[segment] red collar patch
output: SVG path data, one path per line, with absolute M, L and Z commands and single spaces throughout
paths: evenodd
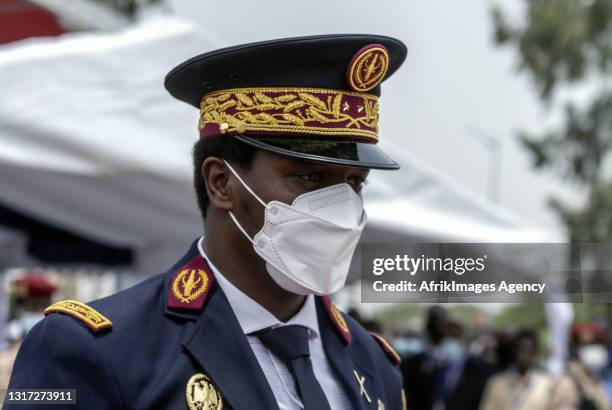
M 338 309 L 333 301 L 327 296 L 323 296 L 322 300 L 327 313 L 330 320 L 339 334 L 345 345 L 351 344 L 352 339 L 352 335 L 342 313 Z
M 198 255 L 174 273 L 170 279 L 167 303 L 168 308 L 178 309 L 199 310 L 203 307 L 215 279 L 211 269 L 206 261 L 202 256 Z

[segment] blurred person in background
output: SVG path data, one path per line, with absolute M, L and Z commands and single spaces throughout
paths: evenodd
M 396 331 L 391 344 L 403 360 L 406 360 L 411 357 L 422 353 L 425 349 L 425 343 L 420 332 L 408 329 Z
M 11 284 L 11 293 L 14 299 L 14 315 L 15 319 L 9 325 L 9 336 L 16 340 L 22 339 L 36 323 L 43 319 L 43 310 L 51 303 L 52 295 L 57 291 L 57 286 L 43 275 L 33 274 L 29 274 L 14 280 Z
M 361 326 L 369 332 L 379 334 L 383 334 L 384 332 L 383 326 L 375 319 L 369 319 L 365 318 L 361 315 L 357 309 L 352 308 L 347 311 L 349 316 L 356 320 Z
M 6 388 L 9 382 L 12 366 L 19 348 L 21 341 L 33 326 L 43 318 L 43 309 L 50 304 L 52 296 L 57 289 L 56 285 L 42 275 L 26 275 L 11 282 L 10 292 L 12 300 L 14 300 L 14 319 L 7 324 L 8 349 L 0 351 L 0 389 Z
M 425 350 L 421 353 L 407 359 L 402 362 L 401 366 L 404 379 L 404 386 L 408 401 L 408 407 L 412 409 L 429 410 L 434 408 L 434 402 L 440 394 L 436 389 L 437 380 L 442 378 L 447 364 L 445 360 L 441 357 L 440 348 L 442 342 L 445 336 L 448 319 L 446 310 L 440 306 L 432 306 L 428 311 L 424 330 L 426 337 L 425 344 L 426 342 Z
M 494 376 L 487 384 L 481 406 L 481 410 L 531 410 L 550 409 L 553 381 L 551 377 L 539 369 L 539 345 L 536 334 L 532 330 L 526 329 L 519 332 L 514 339 L 513 348 L 513 360 L 508 369 Z
M 460 324 L 449 319 L 447 311 L 442 306 L 433 306 L 428 311 L 425 329 L 427 337 L 427 345 L 424 352 L 408 358 L 402 364 L 402 371 L 409 409 L 428 410 L 465 410 L 478 409 L 484 387 L 493 370 L 492 366 L 488 365 L 478 358 L 468 354 L 463 338 L 463 328 Z
M 612 327 L 609 323 L 606 332 L 605 342 L 608 354 L 608 362 L 605 368 L 602 372 L 602 381 L 605 390 L 607 394 L 608 402 L 612 404 Z
M 505 370 L 512 366 L 514 362 L 514 358 L 515 340 L 516 334 L 513 332 L 506 329 L 495 331 L 497 343 L 496 354 L 496 364 L 499 371 Z
M 556 384 L 554 391 L 554 409 L 567 410 L 610 410 L 610 401 L 607 396 L 602 378 L 602 373 L 609 364 L 608 349 L 604 342 L 604 331 L 594 323 L 576 323 L 572 328 L 570 342 L 570 359 L 565 373 Z
M 483 362 L 487 363 L 493 366 L 496 366 L 498 362 L 498 340 L 495 334 L 490 331 L 483 331 L 476 335 L 469 344 L 469 352 L 474 356 L 478 357 L 483 360 Z

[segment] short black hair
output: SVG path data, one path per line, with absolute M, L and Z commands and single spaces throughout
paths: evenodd
M 208 197 L 205 183 L 201 171 L 203 163 L 208 157 L 217 157 L 223 159 L 244 170 L 249 169 L 257 149 L 230 136 L 221 136 L 210 136 L 201 139 L 195 143 L 192 152 L 194 171 L 194 176 L 193 181 L 198 205 L 202 218 L 206 219 L 206 211 L 210 202 Z

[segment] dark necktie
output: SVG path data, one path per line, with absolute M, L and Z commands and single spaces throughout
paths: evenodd
M 258 337 L 266 347 L 282 361 L 285 363 L 293 375 L 305 410 L 329 410 L 330 407 L 323 391 L 315 376 L 310 358 L 310 354 L 308 342 L 308 328 L 297 325 L 289 325 L 270 329 L 266 329 L 258 333 Z

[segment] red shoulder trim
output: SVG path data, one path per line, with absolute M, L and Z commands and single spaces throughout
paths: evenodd
M 373 332 L 369 332 L 379 344 L 385 352 L 390 359 L 396 364 L 400 364 L 401 362 L 401 358 L 397 353 L 385 339 L 381 336 Z

